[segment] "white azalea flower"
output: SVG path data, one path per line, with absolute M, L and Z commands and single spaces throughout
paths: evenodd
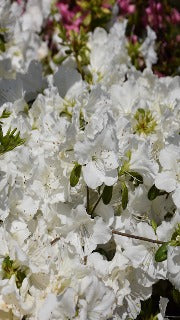
M 102 118 L 101 123 L 98 123 L 96 113 L 91 119 L 92 126 L 90 123 L 86 128 L 85 133 L 88 135 L 84 137 L 84 142 L 77 142 L 74 147 L 77 160 L 79 164 L 84 165 L 82 169 L 84 179 L 86 183 L 90 188 L 94 189 L 103 184 L 103 183 L 109 186 L 114 184 L 117 180 L 117 169 L 118 165 L 117 150 L 117 140 L 113 126 L 114 121 L 108 113 L 104 113 Z M 91 129 L 94 134 L 94 139 L 88 137 L 92 136 Z
M 147 68 L 151 68 L 153 63 L 154 65 L 157 61 L 157 55 L 154 48 L 155 48 L 156 33 L 148 26 L 147 27 L 147 37 L 139 49 L 145 59 L 146 64 Z
M 58 89 L 60 96 L 64 99 L 65 97 L 68 101 L 68 99 L 73 99 L 77 97 L 82 93 L 85 88 L 85 85 L 82 80 L 81 76 L 75 69 L 73 70 L 67 67 L 63 66 L 61 66 L 55 74 L 54 77 L 54 83 L 55 85 Z
M 172 192 L 172 197 L 174 202 L 178 209 L 180 206 L 180 173 L 179 160 L 180 162 L 179 150 L 177 146 L 173 145 L 168 145 L 165 149 L 161 150 L 159 157 L 159 160 L 162 167 L 162 172 L 158 173 L 156 176 L 155 180 L 155 184 L 158 189 L 167 191 L 168 192 Z
M 114 307 L 114 300 L 115 298 L 113 292 L 101 282 L 100 282 L 96 276 L 88 276 L 81 280 L 80 288 L 79 309 L 79 316 L 81 320 L 87 319 L 94 320 L 106 319 L 112 316 L 113 311 Z
M 160 312 L 157 316 L 158 320 L 164 320 L 166 309 L 169 299 L 161 297 L 160 296 L 159 309 L 160 307 Z
M 98 28 L 88 34 L 89 62 L 83 69 L 83 76 L 78 72 L 75 59 L 72 54 L 58 67 L 53 60 L 54 52 L 59 51 L 59 55 L 66 54 L 67 46 L 63 47 L 56 24 L 61 18 L 59 13 L 54 14 L 55 4 L 50 0 L 36 0 L 20 1 L 0 0 L 0 65 L 0 124 L 2 128 L 0 151 L 4 143 L 9 143 L 10 137 L 3 138 L 9 129 L 17 128 L 26 143 L 0 156 L 0 320 L 65 320 L 70 319 L 79 320 L 136 319 L 141 309 L 141 301 L 146 300 L 152 296 L 152 286 L 160 279 L 169 280 L 176 289 L 180 291 L 179 247 L 168 246 L 167 260 L 156 262 L 155 257 L 158 247 L 157 240 L 168 242 L 176 235 L 177 225 L 180 221 L 178 208 L 180 207 L 179 154 L 179 125 L 178 118 L 180 97 L 179 90 L 180 77 L 167 77 L 159 78 L 150 70 L 157 58 L 154 49 L 156 35 L 148 26 L 147 37 L 139 49 L 144 57 L 147 68 L 142 72 L 131 65 L 127 47 L 127 40 L 125 35 L 127 20 L 116 21 L 107 33 L 106 29 Z M 112 186 L 112 198 L 107 205 L 101 193 L 105 186 Z M 160 297 L 160 312 L 157 316 L 159 320 L 164 319 L 167 300 Z M 154 184 L 163 194 L 147 193 Z M 144 178 L 139 185 L 133 179 L 138 173 Z M 55 30 L 44 35 L 44 30 L 52 25 Z M 52 74 L 44 77 L 48 65 L 52 70 Z M 132 234 L 140 238 L 145 237 L 150 241 L 132 238 Z M 77 165 L 81 168 L 81 174 L 75 171 Z M 115 234 L 114 229 L 127 234 Z M 43 59 L 43 66 L 39 63 L 36 59 Z M 73 174 L 75 183 L 71 183 Z M 142 116 L 138 117 L 138 111 Z
M 101 28 L 96 28 L 94 32 L 90 38 L 89 44 L 90 48 L 90 68 L 93 75 L 93 79 L 95 83 L 99 82 L 108 85 L 120 79 L 122 80 L 127 69 L 127 64 L 130 64 L 130 59 L 127 53 L 126 40 L 124 36 L 127 23 L 127 19 L 122 22 L 116 22 L 111 29 L 109 35 L 105 30 Z
M 175 247 L 171 246 L 168 246 L 167 263 L 167 269 L 168 271 L 167 276 L 168 278 L 178 291 L 179 289 L 180 291 L 180 267 L 179 263 L 180 255 L 180 246 Z
M 56 296 L 53 294 L 49 294 L 45 300 L 39 311 L 38 318 L 38 320 L 66 320 L 68 316 L 68 318 L 72 318 L 75 316 L 76 310 L 76 299 L 75 292 L 72 288 L 68 288 L 65 292 L 60 295 Z
M 18 220 L 13 220 L 12 224 L 11 225 L 10 230 L 9 230 L 15 240 L 21 245 L 23 245 L 23 244 L 25 240 L 26 239 L 27 239 L 30 234 L 30 232 L 29 232 L 27 224 L 25 222 Z
M 97 244 L 103 244 L 109 241 L 111 237 L 111 233 L 108 227 L 107 223 L 104 222 L 101 217 L 96 217 L 93 219 L 90 218 L 85 209 L 81 204 L 77 208 L 72 210 L 69 215 L 62 220 L 64 226 L 57 228 L 57 232 L 61 234 L 65 237 L 66 235 L 66 241 L 72 243 L 70 244 L 75 245 L 80 254 L 86 256 L 90 254 L 96 248 Z M 63 219 L 63 214 L 60 212 L 60 218 Z
M 154 160 L 150 158 L 150 149 L 146 143 L 140 143 L 138 146 L 138 148 L 132 151 L 132 155 L 131 158 L 129 165 L 131 170 L 139 173 L 143 176 L 144 184 L 147 186 L 152 186 L 154 179 L 158 171 L 158 164 Z

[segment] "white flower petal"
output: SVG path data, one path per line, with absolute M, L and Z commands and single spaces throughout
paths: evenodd
M 180 183 L 174 192 L 173 191 L 172 197 L 174 202 L 178 209 L 179 207 L 180 209 Z
M 167 172 L 162 172 L 158 174 L 157 175 L 155 179 L 155 185 L 158 189 L 163 190 L 165 190 L 167 192 L 171 192 L 175 190 L 176 186 L 176 182 L 174 173 L 169 171 L 165 171 Z
M 87 186 L 93 189 L 95 189 L 103 183 L 102 175 L 100 171 L 97 168 L 93 161 L 90 161 L 87 165 L 82 167 L 83 176 L 86 184 L 87 184 Z

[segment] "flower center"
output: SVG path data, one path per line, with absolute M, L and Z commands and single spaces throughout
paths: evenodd
M 157 125 L 157 123 L 154 118 L 150 110 L 146 110 L 139 108 L 136 112 L 134 116 L 134 118 L 136 122 L 136 124 L 134 128 L 135 133 L 142 134 L 143 134 L 147 135 L 155 132 L 155 129 Z

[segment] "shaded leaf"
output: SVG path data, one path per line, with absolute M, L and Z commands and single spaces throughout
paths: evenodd
M 106 205 L 110 203 L 112 196 L 113 186 L 105 186 L 103 190 L 102 197 L 103 203 Z
M 122 182 L 121 184 L 122 190 L 122 208 L 125 210 L 127 206 L 128 202 L 128 189 L 125 183 L 126 182 Z
M 79 181 L 81 173 L 81 170 L 82 166 L 77 163 L 76 163 L 71 173 L 70 178 L 70 183 L 71 187 L 75 187 Z
M 158 196 L 162 195 L 167 194 L 167 192 L 159 190 L 154 184 L 149 190 L 148 193 L 148 198 L 151 202 L 153 200 Z

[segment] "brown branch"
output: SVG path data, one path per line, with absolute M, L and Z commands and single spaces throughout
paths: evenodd
M 56 243 L 56 242 L 60 240 L 60 237 L 58 237 L 56 238 L 49 243 L 52 245 Z
M 102 197 L 102 192 L 98 199 L 93 208 L 90 214 L 92 215 L 90 216 L 92 216 L 94 212 Z
M 112 233 L 115 234 L 122 236 L 125 236 L 126 237 L 135 239 L 149 242 L 158 244 L 162 244 L 166 243 L 166 242 L 158 240 L 156 240 L 144 237 L 133 235 L 127 233 L 116 231 L 118 230 L 112 230 Z
M 86 209 L 88 214 L 89 214 L 89 202 L 90 204 L 89 197 L 89 190 L 88 186 L 86 186 L 87 196 L 87 202 L 86 207 L 87 205 Z
M 154 243 L 159 244 L 161 244 L 168 243 L 163 241 L 157 240 L 156 240 L 144 237 L 134 235 L 118 231 L 113 229 L 112 232 L 114 234 L 115 234 L 126 237 L 138 240 Z M 56 238 L 49 243 L 52 245 L 56 243 L 56 242 L 60 240 L 60 237 L 58 237 Z

